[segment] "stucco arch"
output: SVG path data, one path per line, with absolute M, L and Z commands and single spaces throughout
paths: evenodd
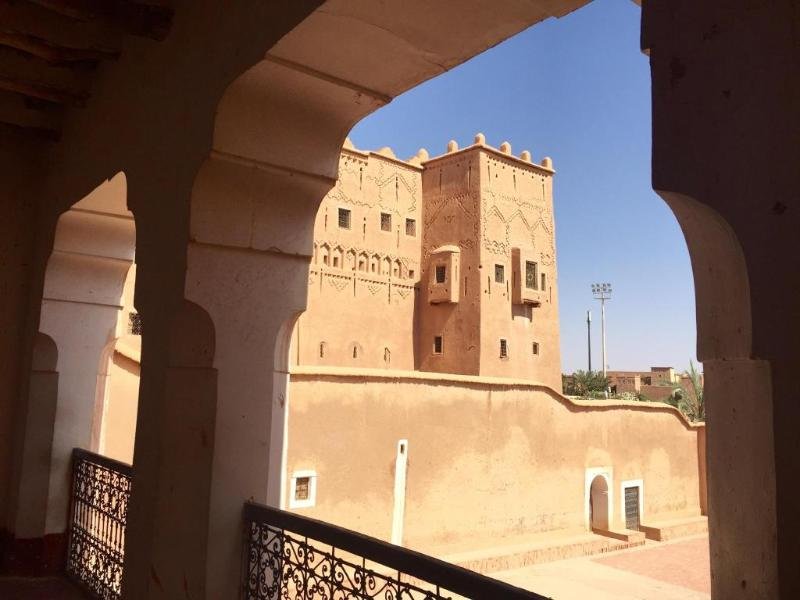
M 60 216 L 56 224 L 53 246 L 45 271 L 39 327 L 41 332 L 52 338 L 58 349 L 59 384 L 57 406 L 61 417 L 54 423 L 47 515 L 46 533 L 64 531 L 69 488 L 69 471 L 71 451 L 75 447 L 97 450 L 98 434 L 98 407 L 102 408 L 102 386 L 109 350 L 118 336 L 118 325 L 122 309 L 125 283 L 134 261 L 136 238 L 134 215 L 127 209 L 127 180 L 123 172 L 102 184 Z
M 212 503 L 212 526 L 224 541 L 213 550 L 221 556 L 233 554 L 234 540 L 226 531 L 233 531 L 241 497 L 263 498 L 263 490 L 221 467 L 239 456 L 264 446 L 263 434 L 246 422 L 260 423 L 268 418 L 257 404 L 278 387 L 274 377 L 254 374 L 266 355 L 276 360 L 274 341 L 290 316 L 304 309 L 307 280 L 303 275 L 311 256 L 314 217 L 320 199 L 334 183 L 338 154 L 347 131 L 358 120 L 403 91 L 455 65 L 488 46 L 553 13 L 547 8 L 511 3 L 500 8 L 490 3 L 471 3 L 463 11 L 471 17 L 446 35 L 426 29 L 425 22 L 436 22 L 437 12 L 451 10 L 446 4 L 416 3 L 413 10 L 383 4 L 331 2 L 301 23 L 228 87 L 219 105 L 214 128 L 213 149 L 200 170 L 193 189 L 185 297 L 206 308 L 219 335 L 220 346 L 213 364 L 221 370 L 218 432 L 226 436 L 225 455 L 215 459 L 219 465 L 218 497 Z M 211 593 L 231 588 L 233 568 L 219 567 L 227 583 L 208 584 Z M 269 311 L 258 310 L 250 301 L 279 293 L 281 297 L 270 300 Z M 559 4 L 560 15 L 583 2 Z M 246 423 L 234 433 L 233 417 L 241 417 Z M 225 500 L 222 496 L 234 491 L 238 498 Z M 241 356 L 256 356 L 243 365 Z M 418 19 L 421 10 L 431 19 Z M 267 470 L 260 462 L 255 470 Z M 229 563 L 223 556 L 217 564 Z M 228 277 L 234 269 L 238 278 Z

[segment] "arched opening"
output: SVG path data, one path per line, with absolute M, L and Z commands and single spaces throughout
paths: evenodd
M 104 416 L 108 415 L 126 430 L 110 447 L 117 458 L 131 460 L 138 389 L 138 369 L 129 364 L 125 382 L 115 386 L 110 384 L 110 376 L 123 375 L 118 357 L 123 345 L 129 355 L 135 354 L 136 343 L 130 339 L 130 327 L 139 327 L 133 306 L 134 265 L 136 230 L 134 217 L 127 207 L 127 185 L 125 175 L 121 173 L 104 183 L 61 215 L 56 224 L 53 249 L 46 266 L 39 330 L 52 339 L 58 350 L 58 384 L 57 413 L 53 427 L 52 455 L 49 468 L 49 488 L 47 512 L 47 532 L 64 532 L 70 486 L 70 456 L 74 447 L 97 452 L 108 448 L 101 442 Z M 121 410 L 119 394 L 127 395 L 127 410 Z
M 590 526 L 592 530 L 598 530 L 607 531 L 609 528 L 609 516 L 611 509 L 609 499 L 609 485 L 605 475 L 598 475 L 593 478 L 590 486 L 589 497 Z
M 539 388 L 518 392 L 517 400 L 541 396 L 564 411 L 564 443 L 575 451 L 575 463 L 567 467 L 552 455 L 535 466 L 528 464 L 492 471 L 494 463 L 477 452 L 484 440 L 459 438 L 460 447 L 440 461 L 433 457 L 425 465 L 438 473 L 422 485 L 445 505 L 476 493 L 475 487 L 457 480 L 445 465 L 449 459 L 470 473 L 480 468 L 467 463 L 466 455 L 496 475 L 495 486 L 474 506 L 510 506 L 521 511 L 513 535 L 548 534 L 548 517 L 569 504 L 571 526 L 615 533 L 626 524 L 611 507 L 613 495 L 608 478 L 599 476 L 589 483 L 586 501 L 581 487 L 561 503 L 554 500 L 564 489 L 562 481 L 543 482 L 544 470 L 571 470 L 575 481 L 582 477 L 584 464 L 626 465 L 620 472 L 621 480 L 647 479 L 648 506 L 668 519 L 684 516 L 670 505 L 670 485 L 678 485 L 686 513 L 702 522 L 701 480 L 706 477 L 698 453 L 700 433 L 667 404 L 626 404 L 638 399 L 618 396 L 603 406 L 601 398 L 572 400 L 561 397 L 559 289 L 577 293 L 571 267 L 578 262 L 574 253 L 562 251 L 566 267 L 556 264 L 555 221 L 563 228 L 566 220 L 552 217 L 569 200 L 564 197 L 585 186 L 588 193 L 574 197 L 584 205 L 587 220 L 560 238 L 560 249 L 571 246 L 577 238 L 600 240 L 606 231 L 612 231 L 621 211 L 638 212 L 637 232 L 620 231 L 609 253 L 602 243 L 586 249 L 580 256 L 585 265 L 622 270 L 618 267 L 628 244 L 628 253 L 646 257 L 650 248 L 672 245 L 666 253 L 659 254 L 659 276 L 670 281 L 670 287 L 650 298 L 640 293 L 637 302 L 662 308 L 681 300 L 681 326 L 686 328 L 678 368 L 685 368 L 694 353 L 693 294 L 688 255 L 678 227 L 659 198 L 652 193 L 647 156 L 649 131 L 636 139 L 644 142 L 632 161 L 608 162 L 608 154 L 596 152 L 606 141 L 596 139 L 581 153 L 575 149 L 592 128 L 608 127 L 607 137 L 613 137 L 620 157 L 627 154 L 619 142 L 624 136 L 596 113 L 590 117 L 584 106 L 602 98 L 597 107 L 610 111 L 621 95 L 604 89 L 598 71 L 585 77 L 593 82 L 592 101 L 579 102 L 582 125 L 574 126 L 568 143 L 556 151 L 550 147 L 555 138 L 548 130 L 556 113 L 566 113 L 562 98 L 542 100 L 548 93 L 519 88 L 521 57 L 534 55 L 543 46 L 512 41 L 500 53 L 504 62 L 489 66 L 491 51 L 478 59 L 484 63 L 471 82 L 462 81 L 464 93 L 448 97 L 449 103 L 429 95 L 412 110 L 398 110 L 397 115 L 413 115 L 425 125 L 386 119 L 367 133 L 357 128 L 341 149 L 338 183 L 322 204 L 323 211 L 335 205 L 351 205 L 353 220 L 369 224 L 352 243 L 359 252 L 380 250 L 386 282 L 352 280 L 345 286 L 332 282 L 309 287 L 309 307 L 300 320 L 309 339 L 324 337 L 336 349 L 355 330 L 363 327 L 366 352 L 359 361 L 364 367 L 406 371 L 396 379 L 420 377 L 414 389 L 357 371 L 352 354 L 333 351 L 323 370 L 313 351 L 301 338 L 298 350 L 298 375 L 291 384 L 301 391 L 299 404 L 314 402 L 316 412 L 307 410 L 291 427 L 313 429 L 316 418 L 327 423 L 335 419 L 356 430 L 365 421 L 383 432 L 372 441 L 377 448 L 381 439 L 414 437 L 425 433 L 414 424 L 450 419 L 414 411 L 402 402 L 419 395 L 432 400 L 425 406 L 431 410 L 446 384 L 450 389 L 459 387 L 449 378 L 467 376 L 470 385 L 489 393 L 491 404 L 484 426 L 494 428 L 499 392 L 490 378 L 526 380 Z M 476 80 L 488 90 L 474 111 L 478 121 L 517 137 L 519 127 L 539 146 L 536 158 L 497 137 L 488 142 L 484 134 L 466 136 L 462 122 L 450 121 L 458 130 L 459 142 L 436 139 L 438 151 L 421 150 L 411 155 L 408 136 L 400 136 L 403 160 L 386 148 L 368 152 L 394 140 L 377 141 L 377 134 L 413 130 L 427 142 L 435 120 L 445 121 Z M 366 526 L 363 512 L 342 510 L 343 497 L 336 497 L 339 473 L 305 463 L 325 454 L 321 441 L 294 435 L 288 451 L 299 469 L 312 467 L 322 483 L 314 510 L 303 506 L 304 513 L 380 536 L 385 531 L 378 515 Z M 442 531 L 434 542 L 431 532 L 455 515 L 438 509 L 421 494 L 407 503 L 407 519 L 417 522 L 404 529 L 406 545 L 418 548 L 435 547 L 445 555 Z M 513 87 L 521 97 L 536 101 L 548 120 L 529 119 L 546 126 L 525 128 L 526 114 L 497 121 L 496 112 L 484 108 L 497 100 L 509 110 L 515 94 L 502 95 L 506 86 Z M 583 368 L 586 353 L 584 321 L 574 319 L 575 307 L 570 303 L 567 315 L 561 317 L 569 330 L 567 338 L 572 354 L 580 354 L 580 363 L 571 358 L 572 369 Z M 635 39 L 627 51 L 636 58 L 636 83 L 643 91 L 635 115 L 647 119 L 649 95 L 647 59 L 637 51 Z M 649 437 L 643 462 L 625 441 L 625 434 L 638 435 L 657 421 L 666 421 L 655 431 L 671 433 Z M 382 225 L 389 212 L 412 224 L 392 238 L 390 248 L 380 246 L 388 237 Z M 390 483 L 368 475 L 379 469 L 361 459 L 357 467 L 363 469 L 362 490 L 370 486 L 376 495 Z M 634 171 L 638 187 L 628 207 L 615 203 L 615 197 Z M 432 250 L 453 246 L 438 278 L 427 263 Z M 443 403 L 442 414 L 452 409 L 462 419 L 469 404 L 460 401 L 470 392 L 459 389 L 460 396 Z M 403 414 L 381 415 L 380 426 L 374 426 L 372 410 L 391 412 L 372 398 L 404 406 Z M 550 89 L 548 79 L 559 79 L 558 69 L 542 66 L 537 72 L 544 84 L 535 90 Z M 519 434 L 532 445 L 551 434 L 532 429 Z M 583 311 L 591 305 L 590 279 L 581 282 Z M 437 100 L 447 107 L 428 123 L 425 114 Z M 666 452 L 686 477 L 672 473 L 658 452 Z M 336 402 L 336 383 L 349 392 L 347 408 Z M 404 314 L 399 307 L 407 296 L 416 302 L 416 313 Z M 608 198 L 588 182 L 619 186 Z M 373 351 L 390 344 L 394 355 L 380 364 L 380 354 Z M 466 535 L 467 527 L 452 518 L 452 536 Z M 435 394 L 425 394 L 426 386 L 437 377 L 442 377 Z M 659 325 L 657 308 L 649 313 L 651 332 Z M 418 286 L 405 289 L 403 279 L 421 278 Z M 545 422 L 518 415 L 507 422 Z M 408 336 L 398 341 L 383 338 L 404 330 Z M 616 368 L 626 368 L 621 352 L 614 354 Z M 431 446 L 432 441 L 415 439 L 414 448 Z M 416 352 L 427 354 L 424 361 L 408 360 Z M 432 316 L 423 324 L 416 320 L 425 311 Z M 492 510 L 488 508 L 481 523 L 493 520 Z M 333 318 L 328 308 L 333 304 L 342 307 Z M 628 289 L 643 289 L 637 276 Z M 490 316 L 480 312 L 487 306 L 498 307 Z M 549 452 L 545 447 L 537 451 L 528 449 L 536 457 Z M 584 506 L 591 506 L 589 519 L 584 520 Z M 556 183 L 571 192 L 553 191 Z M 495 370 L 485 367 L 492 361 L 498 362 Z M 506 78 L 492 77 L 495 71 L 504 73 Z M 553 499 L 552 510 L 542 507 Z M 508 428 L 501 435 L 513 437 Z M 451 87 L 456 78 L 448 73 Z M 449 344 L 439 343 L 446 334 Z

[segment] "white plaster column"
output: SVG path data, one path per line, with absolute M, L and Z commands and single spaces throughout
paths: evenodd
M 58 349 L 59 388 L 50 464 L 46 526 L 45 533 L 63 533 L 66 528 L 69 499 L 72 450 L 75 446 L 97 451 L 92 445 L 99 375 L 103 371 L 106 347 L 116 337 L 124 282 L 134 258 L 135 236 L 134 220 L 125 203 L 125 178 L 121 175 L 102 185 L 59 218 L 53 249 L 46 271 L 39 330 L 53 339 Z
M 282 448 L 282 441 L 271 439 L 273 412 L 281 414 L 285 389 L 275 377 L 276 357 L 277 351 L 288 352 L 287 331 L 305 308 L 314 219 L 318 203 L 333 182 L 324 178 L 237 163 L 214 157 L 203 166 L 193 192 L 191 227 L 185 297 L 205 309 L 213 321 L 216 334 L 215 368 L 219 374 L 210 504 L 207 585 L 208 598 L 223 597 L 239 585 L 242 536 L 241 513 L 245 499 L 267 503 L 270 478 L 280 478 L 280 471 L 272 472 L 269 466 L 279 464 L 269 450 Z

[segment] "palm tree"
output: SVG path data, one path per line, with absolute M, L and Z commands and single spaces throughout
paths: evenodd
M 692 360 L 689 360 L 689 370 L 684 373 L 684 377 L 688 379 L 688 390 L 682 383 L 676 388 L 667 400 L 668 403 L 676 407 L 684 413 L 688 419 L 694 421 L 705 421 L 704 388 L 701 376 L 698 372 Z
M 590 396 L 596 393 L 605 393 L 609 385 L 609 381 L 607 377 L 603 376 L 601 372 L 595 371 L 586 371 L 578 370 L 572 376 L 572 382 L 575 395 Z

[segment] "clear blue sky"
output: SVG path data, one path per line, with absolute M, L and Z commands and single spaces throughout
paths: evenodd
M 591 298 L 590 283 L 608 281 L 614 285 L 613 299 L 607 304 L 608 363 L 612 370 L 646 369 L 655 365 L 685 369 L 696 351 L 693 279 L 685 240 L 671 211 L 651 189 L 650 71 L 647 57 L 639 51 L 640 8 L 629 0 L 597 0 L 562 19 L 543 22 L 447 73 L 413 89 L 358 124 L 350 135 L 355 145 L 365 150 L 390 145 L 399 157 L 408 158 L 423 146 L 433 155 L 443 153 L 449 138 L 467 146 L 479 130 L 493 147 L 508 139 L 515 154 L 528 148 L 537 162 L 544 156 L 552 156 L 556 173 L 554 192 L 559 279 L 562 367 L 565 372 L 586 368 L 586 309 L 593 309 L 593 368 L 601 368 L 599 304 Z

